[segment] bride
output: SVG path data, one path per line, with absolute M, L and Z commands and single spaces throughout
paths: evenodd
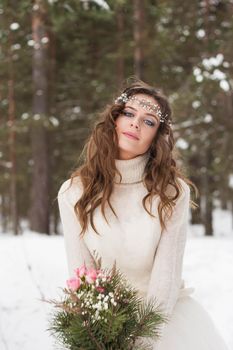
M 188 224 L 189 205 L 196 205 L 190 198 L 190 189 L 197 191 L 196 187 L 182 172 L 175 159 L 174 139 L 172 129 L 171 109 L 166 97 L 158 90 L 138 80 L 130 84 L 113 103 L 107 106 L 96 123 L 84 149 L 84 160 L 82 165 L 72 173 L 70 179 L 66 180 L 59 189 L 58 202 L 63 229 L 70 277 L 74 275 L 74 269 L 85 263 L 89 267 L 95 267 L 95 253 L 102 257 L 102 268 L 111 268 L 115 261 L 116 265 L 145 300 L 155 296 L 169 320 L 161 327 L 159 340 L 147 339 L 143 341 L 152 345 L 153 349 L 160 350 L 227 350 L 226 346 L 208 313 L 192 296 L 193 288 L 187 288 L 182 278 L 182 267 Z

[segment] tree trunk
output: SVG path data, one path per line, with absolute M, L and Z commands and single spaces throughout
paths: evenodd
M 206 151 L 206 171 L 204 175 L 205 202 L 204 223 L 205 231 L 205 235 L 208 236 L 213 236 L 213 214 L 212 216 L 213 210 L 213 200 L 212 196 L 213 190 L 212 184 L 213 180 L 211 177 L 210 173 L 212 165 L 212 151 L 210 147 L 211 146 L 209 146 Z
M 59 228 L 58 230 L 60 221 L 59 211 L 57 207 L 56 209 L 58 210 L 54 210 L 53 221 L 53 230 L 54 234 L 59 235 Z
M 38 232 L 49 234 L 49 188 L 49 151 L 48 132 L 44 122 L 48 113 L 48 45 L 45 20 L 46 18 L 46 12 L 45 5 L 43 0 L 34 0 L 32 22 L 32 31 L 34 43 L 33 60 L 33 83 L 34 87 L 33 98 L 33 105 L 32 109 L 33 113 L 33 120 L 31 132 L 32 154 L 33 163 L 31 197 L 30 224 L 30 229 Z
M 15 108 L 14 85 L 15 85 L 14 78 L 14 69 L 13 64 L 11 47 L 12 41 L 12 34 L 10 31 L 9 36 L 9 53 L 8 57 L 9 61 L 9 68 L 8 91 L 8 102 L 9 100 L 8 109 L 8 114 L 9 136 L 9 155 L 11 167 L 10 168 L 10 206 L 11 220 L 13 232 L 16 236 L 19 233 L 18 228 L 18 215 L 17 196 L 16 173 L 16 143 L 15 120 Z
M 198 207 L 191 211 L 191 224 L 201 224 L 202 222 L 202 218 L 201 211 L 202 213 L 201 202 L 201 193 L 199 193 L 199 195 L 195 200 L 196 204 L 197 202 Z M 191 167 L 192 165 L 192 169 L 197 169 L 201 166 L 200 163 L 200 159 L 199 155 L 194 155 L 189 159 L 190 165 Z M 195 175 L 195 171 L 193 170 L 190 178 L 197 187 L 199 191 L 201 187 L 201 182 L 199 177 Z
M 1 221 L 2 231 L 3 233 L 7 233 L 8 229 L 8 219 L 9 215 L 8 204 L 8 195 L 5 190 L 1 194 L 1 214 L 0 212 Z
M 138 78 L 143 79 L 144 77 L 144 49 L 143 45 L 145 38 L 145 16 L 144 1 L 142 0 L 135 0 L 133 1 L 134 21 L 134 40 L 135 44 L 134 53 L 134 70 L 135 74 Z
M 212 196 L 213 198 L 212 192 L 213 194 L 213 189 L 211 185 L 213 180 L 211 177 L 212 164 L 213 160 L 213 156 L 212 143 L 209 141 L 207 145 L 207 149 L 206 150 L 205 159 L 206 171 L 204 175 L 205 195 L 205 208 L 204 219 L 205 235 L 208 236 L 213 236 L 213 200 Z M 207 53 L 209 55 L 210 32 L 211 31 L 209 18 L 210 16 L 210 2 L 209 0 L 205 0 L 204 26 L 206 33 L 204 40 L 205 40 Z
M 118 86 L 121 87 L 122 82 L 124 78 L 124 52 L 123 48 L 124 44 L 124 35 L 123 37 L 124 31 L 124 21 L 122 8 L 121 4 L 118 4 L 116 8 L 117 31 L 117 43 L 118 47 L 117 49 L 118 53 L 117 58 L 117 76 Z
M 196 224 L 200 224 L 202 223 L 201 210 L 201 201 L 199 196 L 195 201 L 197 203 L 198 207 L 193 210 L 192 209 L 191 215 L 192 213 L 191 219 L 191 223 L 192 225 Z M 197 184 L 197 182 L 194 183 L 196 184 L 198 188 L 200 188 Z M 194 182 L 192 178 L 191 180 Z

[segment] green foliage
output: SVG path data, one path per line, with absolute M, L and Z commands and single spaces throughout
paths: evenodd
M 81 284 L 81 287 L 76 291 L 72 291 L 64 289 L 65 299 L 61 302 L 52 301 L 60 310 L 52 317 L 49 330 L 66 349 L 75 350 L 126 350 L 137 349 L 138 343 L 138 339 L 151 338 L 156 339 L 159 335 L 159 326 L 163 323 L 167 321 L 166 317 L 162 314 L 154 298 L 147 302 L 141 297 L 138 296 L 137 290 L 131 287 L 119 270 L 112 270 L 109 274 L 107 269 L 103 270 L 111 277 L 104 286 L 105 291 L 103 295 L 107 296 L 110 292 L 114 293 L 114 297 L 117 301 L 116 306 L 109 303 L 107 310 L 104 311 L 104 320 L 92 320 L 92 308 L 88 309 L 88 313 L 85 313 L 85 307 L 83 306 L 87 297 L 88 290 L 91 290 L 92 285 L 88 286 Z M 90 296 L 89 302 L 93 304 L 98 300 Z M 84 292 L 83 297 L 79 295 L 80 290 Z M 96 291 L 94 295 L 100 295 Z

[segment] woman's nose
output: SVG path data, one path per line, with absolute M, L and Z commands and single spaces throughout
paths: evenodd
M 140 120 L 136 118 L 135 117 L 132 121 L 131 119 L 131 126 L 134 126 L 139 129 L 140 127 Z

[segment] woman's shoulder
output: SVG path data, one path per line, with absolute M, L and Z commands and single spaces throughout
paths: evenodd
M 65 180 L 61 185 L 58 191 L 58 199 L 60 200 L 65 199 L 63 200 L 68 200 L 70 203 L 75 204 L 80 197 L 82 193 L 82 184 L 81 180 L 79 176 L 75 176 L 75 177 Z
M 185 180 L 179 177 L 177 179 L 178 183 L 179 182 L 181 189 L 181 190 L 184 194 L 182 195 L 186 195 L 190 193 L 190 187 Z
M 190 196 L 190 188 L 186 181 L 182 178 L 181 177 L 177 177 L 176 180 L 177 186 L 178 184 L 179 191 L 179 195 L 177 200 L 182 200 L 182 199 Z M 176 192 L 174 185 L 169 184 L 167 189 L 167 193 L 169 196 L 173 196 L 177 193 Z

